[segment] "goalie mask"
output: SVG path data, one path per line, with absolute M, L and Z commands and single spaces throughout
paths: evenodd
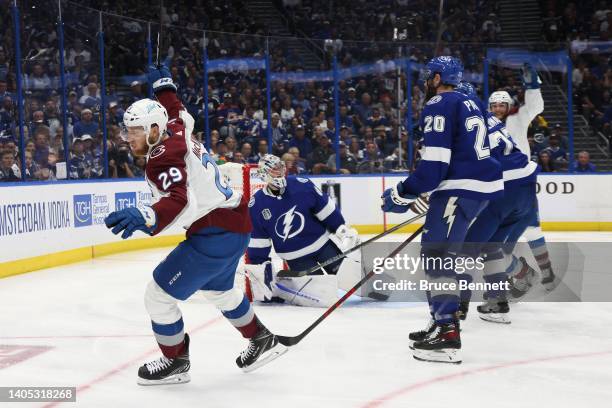
M 260 176 L 266 183 L 266 187 L 269 192 L 282 194 L 286 188 L 287 182 L 285 176 L 286 173 L 285 164 L 280 158 L 271 154 L 266 154 L 258 163 L 259 168 L 258 172 Z
M 127 141 L 128 128 L 137 127 L 144 129 L 145 141 L 148 147 L 149 154 L 153 148 L 160 143 L 167 129 L 168 117 L 166 109 L 158 102 L 148 98 L 139 100 L 130 105 L 123 115 L 123 126 L 121 135 L 123 139 Z M 159 130 L 159 137 L 155 140 L 150 140 L 151 129 L 155 124 Z

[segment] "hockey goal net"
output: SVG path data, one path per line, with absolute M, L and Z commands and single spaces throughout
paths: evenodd
M 265 184 L 258 174 L 258 164 L 253 164 L 224 163 L 218 166 L 221 174 L 228 185 L 232 190 L 240 192 L 250 198 L 259 190 L 263 188 Z M 243 275 L 238 270 L 234 285 L 246 294 L 248 298 L 251 302 L 253 298 L 250 290 L 249 276 Z M 242 257 L 241 264 L 247 262 L 246 254 Z
M 264 187 L 264 182 L 259 176 L 257 171 L 258 169 L 258 164 L 248 164 L 226 163 L 224 164 L 218 165 L 220 172 L 224 179 L 232 190 L 239 191 L 250 198 L 259 190 Z

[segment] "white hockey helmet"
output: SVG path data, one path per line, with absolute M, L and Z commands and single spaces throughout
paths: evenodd
M 260 176 L 266 183 L 269 186 L 274 190 L 278 190 L 282 194 L 287 184 L 285 176 L 286 173 L 285 164 L 279 157 L 271 154 L 265 154 L 259 161 L 258 166 L 258 172 Z
M 512 98 L 508 92 L 504 91 L 496 91 L 491 94 L 488 101 L 489 109 L 492 104 L 497 103 L 507 103 L 508 105 L 508 109 L 509 109 L 513 106 L 514 102 Z
M 141 127 L 144 129 L 146 142 L 149 147 L 149 151 L 154 147 L 161 142 L 163 134 L 167 131 L 168 115 L 166 110 L 158 101 L 146 98 L 137 101 L 128 107 L 123 116 L 123 125 L 126 131 L 128 127 Z M 153 125 L 157 125 L 160 136 L 155 142 L 150 142 L 149 137 L 150 131 Z

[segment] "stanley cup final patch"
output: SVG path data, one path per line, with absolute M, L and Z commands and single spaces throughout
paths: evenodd
M 270 220 L 272 216 L 272 215 L 269 209 L 268 208 L 264 208 L 261 213 L 264 219 L 266 220 Z

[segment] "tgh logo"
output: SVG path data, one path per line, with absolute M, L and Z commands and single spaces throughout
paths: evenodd
M 90 194 L 84 195 L 73 195 L 74 207 L 74 213 L 75 227 L 80 227 L 92 225 L 92 199 Z

